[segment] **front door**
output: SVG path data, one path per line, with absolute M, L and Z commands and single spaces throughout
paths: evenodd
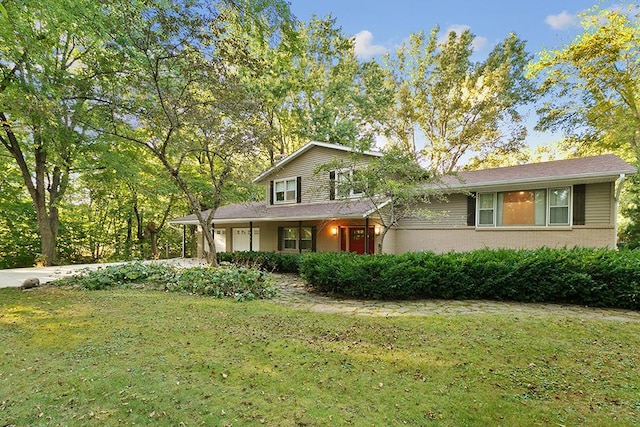
M 341 250 L 344 251 L 354 252 L 360 254 L 365 254 L 366 243 L 367 239 L 365 233 L 365 227 L 350 227 L 342 230 L 341 243 Z M 368 254 L 374 254 L 374 227 L 369 227 L 369 247 Z

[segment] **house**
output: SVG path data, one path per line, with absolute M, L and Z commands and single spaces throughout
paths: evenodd
M 400 253 L 410 251 L 466 251 L 483 248 L 517 248 L 556 247 L 616 247 L 617 223 L 617 202 L 626 176 L 636 173 L 636 169 L 613 154 L 598 156 L 465 172 L 445 178 L 442 188 L 447 192 L 446 200 L 434 201 L 427 207 L 434 215 L 400 219 L 386 233 L 381 250 L 386 253 Z M 316 251 L 348 251 L 364 254 L 378 252 L 382 222 L 374 203 L 354 189 L 340 186 L 358 167 L 382 155 L 377 152 L 357 153 L 349 147 L 321 142 L 310 142 L 255 178 L 254 182 L 265 187 L 264 201 L 221 206 L 215 213 L 213 224 L 217 251 L 268 251 L 291 252 Z M 355 168 L 317 172 L 318 166 L 337 160 L 353 161 L 357 159 Z M 192 215 L 172 220 L 173 224 L 198 225 L 197 217 Z M 205 246 L 200 235 L 199 256 L 204 254 Z

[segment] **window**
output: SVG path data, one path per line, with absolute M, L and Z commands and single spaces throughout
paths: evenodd
M 541 226 L 570 225 L 569 217 L 570 213 L 569 209 L 571 190 L 568 186 L 563 188 L 530 190 L 479 194 L 477 200 L 478 226 Z
M 273 199 L 275 203 L 294 203 L 298 200 L 297 193 L 297 178 L 290 178 L 286 179 L 278 180 L 274 181 L 273 192 L 274 190 Z
M 478 194 L 478 209 L 479 213 L 478 218 L 478 225 L 485 226 L 494 224 L 494 194 L 491 193 L 487 194 Z
M 561 188 L 557 189 L 549 189 L 549 225 L 569 225 L 569 203 L 570 193 L 569 188 Z
M 278 249 L 284 251 L 314 251 L 314 241 L 315 227 L 279 227 L 279 240 Z
M 363 195 L 365 191 L 364 184 L 361 176 L 357 173 L 359 172 L 349 169 L 335 171 L 335 198 L 359 197 Z
M 546 190 L 534 190 L 532 191 L 519 191 L 498 193 L 498 203 L 497 226 L 517 226 L 536 225 L 545 226 Z

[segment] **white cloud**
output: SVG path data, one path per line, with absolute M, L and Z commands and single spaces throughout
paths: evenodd
M 387 48 L 381 45 L 376 45 L 372 43 L 374 37 L 372 33 L 368 30 L 364 30 L 359 32 L 355 35 L 355 54 L 359 57 L 363 58 L 367 58 L 381 54 L 385 53 L 387 52 Z
M 568 13 L 566 10 L 556 15 L 549 15 L 545 18 L 545 22 L 552 28 L 556 30 L 563 30 L 567 29 L 576 24 L 577 20 L 575 15 Z
M 443 44 L 447 41 L 449 33 L 454 32 L 459 35 L 466 30 L 470 30 L 470 26 L 466 25 L 453 25 L 448 27 L 438 39 L 438 44 Z M 472 43 L 472 47 L 474 51 L 478 51 L 485 47 L 488 43 L 488 38 L 480 36 L 475 36 Z

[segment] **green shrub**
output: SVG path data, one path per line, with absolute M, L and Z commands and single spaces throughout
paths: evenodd
M 301 254 L 293 254 L 270 252 L 265 252 L 247 251 L 245 252 L 217 252 L 217 258 L 218 262 L 228 262 L 236 265 L 254 268 L 269 272 L 288 273 L 298 273 Z
M 346 253 L 316 253 L 304 255 L 300 262 L 300 274 L 307 282 L 322 292 L 332 292 L 360 298 L 389 299 L 437 298 L 450 299 L 483 299 L 537 302 L 567 303 L 594 306 L 640 309 L 640 252 L 577 248 L 571 249 L 555 249 L 544 248 L 535 250 L 491 250 L 487 249 L 463 253 L 454 252 L 437 255 L 433 253 L 410 253 L 399 255 L 372 255 L 364 256 Z
M 103 267 L 96 270 L 85 270 L 73 276 L 57 280 L 54 284 L 64 286 L 73 286 L 81 289 L 92 290 L 101 290 L 113 288 L 127 288 L 147 286 L 174 292 L 183 292 L 220 298 L 234 298 L 240 301 L 262 298 L 270 298 L 275 296 L 276 292 L 267 279 L 265 274 L 260 270 L 242 267 L 222 266 L 217 268 L 207 267 L 177 268 L 166 264 L 134 262 Z

